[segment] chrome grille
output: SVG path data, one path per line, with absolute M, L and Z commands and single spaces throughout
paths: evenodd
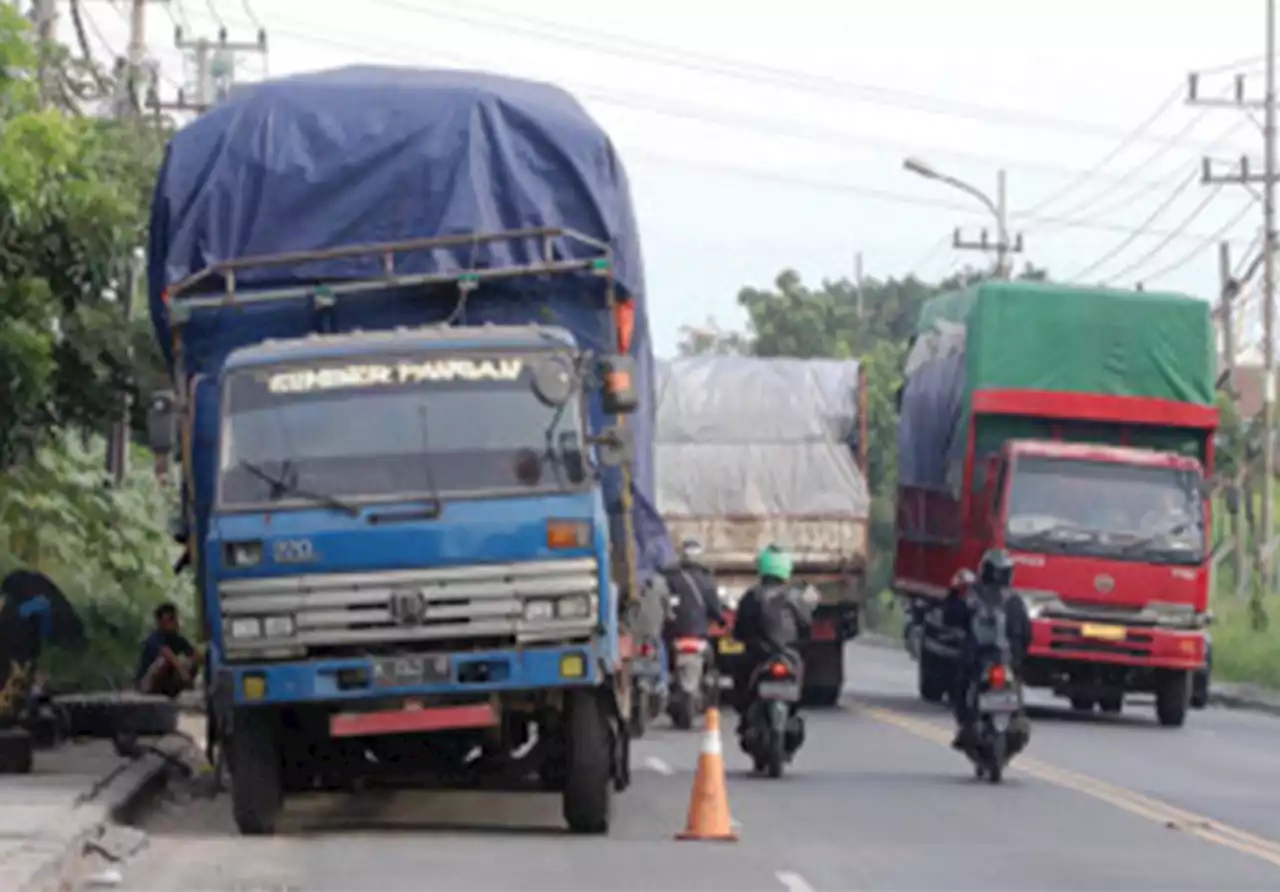
M 228 652 L 234 652 L 419 642 L 461 642 L 478 639 L 511 643 L 565 640 L 586 637 L 598 623 L 598 563 L 593 557 L 368 573 L 321 574 L 273 578 L 229 580 L 218 587 L 222 612 L 228 632 L 236 620 L 273 617 L 291 617 L 295 632 L 287 637 L 237 639 L 230 634 L 225 635 Z M 587 615 L 561 618 L 556 614 L 569 602 L 587 600 Z M 526 613 L 532 600 L 544 603 L 539 609 L 551 615 L 529 618 Z

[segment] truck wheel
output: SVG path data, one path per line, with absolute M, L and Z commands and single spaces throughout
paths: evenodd
M 646 695 L 636 687 L 632 688 L 629 728 L 630 736 L 634 739 L 639 739 L 643 737 L 647 729 L 649 714 L 647 699 Z
M 33 769 L 33 743 L 30 735 L 25 729 L 11 728 L 0 732 L 0 775 L 14 774 L 19 775 L 30 774 Z
M 1156 693 L 1156 711 L 1159 724 L 1165 727 L 1180 727 L 1184 725 L 1188 709 L 1190 705 L 1192 673 L 1181 671 L 1175 671 L 1166 673 L 1159 683 Z
M 919 696 L 925 701 L 931 703 L 941 703 L 946 695 L 947 687 L 945 676 L 942 671 L 941 660 L 925 648 L 922 648 L 918 665 L 918 682 Z
M 1071 697 L 1070 702 L 1072 709 L 1079 712 L 1088 713 L 1092 712 L 1097 702 L 1087 697 Z
M 814 705 L 819 707 L 832 708 L 839 705 L 842 687 L 838 685 L 822 685 L 810 689 L 809 698 Z
M 276 716 L 272 711 L 261 709 L 242 709 L 236 711 L 232 733 L 227 745 L 233 766 L 231 780 L 232 810 L 237 827 L 242 835 L 270 835 L 274 833 L 283 802 L 282 758 Z
M 1198 710 L 1206 708 L 1209 702 L 1210 678 L 1208 669 L 1194 673 L 1190 702 L 1191 707 Z
M 568 698 L 565 732 L 566 773 L 562 804 L 563 816 L 571 832 L 579 834 L 603 834 L 608 832 L 611 808 L 613 744 L 606 710 L 599 692 L 591 689 L 579 689 L 571 692 Z
M 1099 708 L 1102 713 L 1112 715 L 1118 715 L 1122 712 L 1123 706 L 1123 699 L 1122 695 L 1117 695 L 1104 698 L 1099 701 Z

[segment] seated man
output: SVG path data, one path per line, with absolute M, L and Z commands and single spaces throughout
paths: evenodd
M 136 677 L 137 687 L 141 693 L 162 695 L 173 699 L 192 686 L 200 670 L 200 652 L 179 632 L 179 619 L 176 605 L 167 601 L 154 611 L 156 628 L 143 643 Z

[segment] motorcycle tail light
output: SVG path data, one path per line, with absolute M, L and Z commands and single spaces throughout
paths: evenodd
M 777 678 L 785 678 L 791 675 L 790 669 L 784 662 L 775 662 L 770 667 L 769 672 L 772 677 Z
M 697 638 L 681 638 L 676 640 L 675 646 L 678 653 L 687 654 L 693 654 L 701 652 L 703 645 L 702 640 Z
M 655 655 L 655 646 L 649 643 L 640 644 L 639 655 L 643 658 L 649 658 Z
M 989 684 L 992 689 L 1000 689 L 1004 688 L 1007 682 L 1007 674 L 1004 666 L 998 664 L 991 667 L 988 677 Z

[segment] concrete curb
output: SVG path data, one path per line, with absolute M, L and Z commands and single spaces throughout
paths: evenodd
M 170 772 L 178 769 L 176 764 L 193 765 L 197 763 L 200 748 L 184 735 L 174 734 L 161 739 L 155 746 L 159 752 L 148 752 L 104 777 L 99 787 L 73 809 L 67 819 L 45 836 L 34 842 L 16 860 L 5 865 L 4 875 L 0 875 L 0 885 L 15 892 L 44 892 L 51 889 L 70 890 L 78 886 L 77 867 L 88 851 L 99 846 L 113 824 L 125 822 L 167 785 Z
M 1255 685 L 1236 683 L 1213 683 L 1210 692 L 1209 703 L 1236 709 L 1252 711 L 1280 717 L 1280 693 L 1275 692 Z

